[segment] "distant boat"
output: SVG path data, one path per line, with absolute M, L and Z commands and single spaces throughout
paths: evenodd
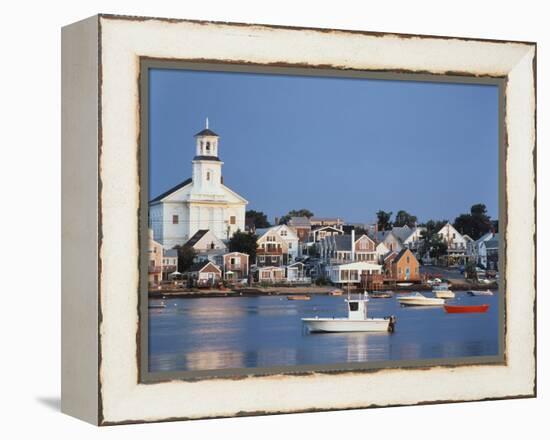
M 334 289 L 330 291 L 329 290 L 329 295 L 334 296 L 339 296 L 343 295 L 343 290 L 339 289 Z
M 408 283 L 404 282 L 406 283 L 397 283 L 397 286 L 404 287 L 408 287 L 413 285 L 413 283 Z
M 480 305 L 444 305 L 444 308 L 447 313 L 486 313 L 490 305 L 486 304 Z
M 393 296 L 393 292 L 391 291 L 374 291 L 369 294 L 369 296 L 372 298 L 390 298 Z
M 438 285 L 433 287 L 432 291 L 437 298 L 442 298 L 446 299 L 455 297 L 455 293 L 449 290 L 449 287 L 447 283 L 442 283 Z
M 148 309 L 163 309 L 167 307 L 163 300 L 162 302 L 154 303 L 149 303 L 148 307 L 150 308 Z
M 288 297 L 287 295 L 287 300 L 299 300 L 306 301 L 311 299 L 311 297 L 307 295 L 289 295 Z
M 471 290 L 467 292 L 469 295 L 474 296 L 492 296 L 493 294 L 494 293 L 490 290 L 489 289 L 485 290 L 481 290 L 483 291 L 477 290 Z
M 427 297 L 417 292 L 413 294 L 408 296 L 403 296 L 398 298 L 399 303 L 406 306 L 437 306 L 445 304 L 445 300 L 441 298 L 433 298 Z
M 391 316 L 382 318 L 368 318 L 367 311 L 368 295 L 365 293 L 357 298 L 348 295 L 346 300 L 348 307 L 348 316 L 344 318 L 324 318 L 320 317 L 308 318 L 302 318 L 302 321 L 307 327 L 310 332 L 372 332 L 393 332 L 396 320 L 395 316 Z

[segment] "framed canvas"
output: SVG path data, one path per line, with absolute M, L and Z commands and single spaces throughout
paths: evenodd
M 536 47 L 534 43 L 152 18 L 98 15 L 62 28 L 62 281 L 62 411 L 99 425 L 529 397 L 536 396 L 536 222 Z

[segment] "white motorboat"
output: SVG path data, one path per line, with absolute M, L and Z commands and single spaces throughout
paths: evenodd
M 302 321 L 307 327 L 310 332 L 393 332 L 395 326 L 396 318 L 392 316 L 381 318 L 369 318 L 367 315 L 368 294 L 366 292 L 357 298 L 353 298 L 350 296 L 346 299 L 348 311 L 348 317 L 334 318 L 317 317 L 309 318 L 302 318 Z
M 469 295 L 474 296 L 492 296 L 493 294 L 494 293 L 490 290 L 489 289 L 485 290 L 481 290 L 483 291 L 477 290 L 471 290 L 467 292 Z
M 455 293 L 450 290 L 449 291 L 449 287 L 447 283 L 440 283 L 440 284 L 433 287 L 432 292 L 437 298 L 441 298 L 446 299 L 455 297 Z
M 413 285 L 413 283 L 405 282 L 401 282 L 403 283 L 397 283 L 397 286 L 402 287 L 409 287 Z
M 417 292 L 413 294 L 408 296 L 403 296 L 398 298 L 399 303 L 406 306 L 435 306 L 444 305 L 445 301 L 443 298 L 435 298 L 427 297 Z

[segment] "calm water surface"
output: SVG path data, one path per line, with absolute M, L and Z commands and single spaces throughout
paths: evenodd
M 483 297 L 470 297 L 464 292 L 456 292 L 456 299 L 447 300 L 447 304 L 490 304 L 489 312 L 482 314 L 446 314 L 442 307 L 401 307 L 395 297 L 390 299 L 371 299 L 369 303 L 369 317 L 381 317 L 394 314 L 398 317 L 395 333 L 353 333 L 309 334 L 302 326 L 301 317 L 322 317 L 347 316 L 345 297 L 315 296 L 309 301 L 288 301 L 285 296 L 240 297 L 236 298 L 201 298 L 164 300 L 167 309 L 149 309 L 149 367 L 151 372 L 186 370 L 203 370 L 233 368 L 287 366 L 311 364 L 466 357 L 498 355 L 498 295 Z M 151 304 L 160 301 L 151 299 Z

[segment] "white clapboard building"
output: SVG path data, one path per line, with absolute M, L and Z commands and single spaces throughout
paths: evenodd
M 149 218 L 150 226 L 153 230 L 155 240 L 162 244 L 165 249 L 186 243 L 198 230 L 210 230 L 221 240 L 229 239 L 236 231 L 245 229 L 245 209 L 248 202 L 241 196 L 224 185 L 222 173 L 222 162 L 219 157 L 219 136 L 208 128 L 208 120 L 206 128 L 195 135 L 196 143 L 196 154 L 192 161 L 192 177 L 182 182 L 151 200 L 149 204 Z

